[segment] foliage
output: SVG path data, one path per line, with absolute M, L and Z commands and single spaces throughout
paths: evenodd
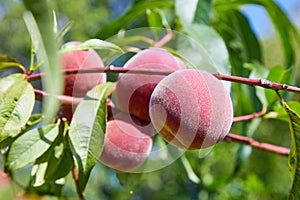
M 1 53 L 0 60 L 0 126 L 1 170 L 8 175 L 6 183 L 0 179 L 0 193 L 12 198 L 23 194 L 33 198 L 37 195 L 54 196 L 61 198 L 112 199 L 261 199 L 298 199 L 300 190 L 299 177 L 300 105 L 294 92 L 278 91 L 274 88 L 252 87 L 233 81 L 223 83 L 231 93 L 235 116 L 241 116 L 265 110 L 265 113 L 254 119 L 234 123 L 231 132 L 253 139 L 291 148 L 289 158 L 240 144 L 221 142 L 210 149 L 187 151 L 172 163 L 162 156 L 160 161 L 167 163 L 163 168 L 143 173 L 118 173 L 97 162 L 102 150 L 108 112 L 107 107 L 107 98 L 113 99 L 112 91 L 116 81 L 112 68 L 107 68 L 108 82 L 97 86 L 90 90 L 77 107 L 70 123 L 63 119 L 57 119 L 56 115 L 60 105 L 58 99 L 62 92 L 63 80 L 57 54 L 80 49 L 95 49 L 103 59 L 106 66 L 113 65 L 122 66 L 137 50 L 159 45 L 167 35 L 172 37 L 160 46 L 182 58 L 189 67 L 214 72 L 250 79 L 266 79 L 278 83 L 293 85 L 299 76 L 297 69 L 297 53 L 300 37 L 287 16 L 275 2 L 267 0 L 178 0 L 130 1 L 121 14 L 116 16 L 118 1 L 104 1 L 82 0 L 74 2 L 62 1 L 41 1 L 23 0 L 22 2 L 12 1 L 0 1 L 1 9 L 5 8 L 5 14 L 1 17 L 0 28 Z M 279 43 L 274 47 L 266 48 L 266 41 L 261 41 L 254 33 L 247 18 L 239 8 L 248 4 L 255 4 L 263 7 L 268 13 L 277 32 Z M 273 57 L 268 52 L 272 48 L 279 48 L 282 59 L 277 64 L 269 59 Z M 63 43 L 76 40 L 84 43 L 71 49 L 64 48 Z M 156 147 L 164 146 L 164 142 L 156 136 L 155 141 Z M 10 33 L 9 29 L 10 22 L 15 20 L 16 25 Z M 181 153 L 170 149 L 175 157 Z M 35 77 L 42 81 L 37 83 Z

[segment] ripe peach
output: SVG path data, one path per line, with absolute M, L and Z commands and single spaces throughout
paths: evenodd
M 144 121 L 150 121 L 149 110 L 148 111 L 150 97 L 152 92 L 160 80 L 161 80 L 166 76 L 159 75 L 133 74 L 126 73 L 119 76 L 119 78 L 117 82 L 115 94 L 116 94 L 116 104 L 122 111 L 127 112 L 135 116 Z M 129 68 L 139 70 L 171 71 L 175 71 L 179 69 L 186 69 L 185 63 L 167 51 L 163 49 L 159 48 L 151 48 L 149 49 L 143 50 L 132 57 L 124 66 L 124 68 Z
M 106 82 L 106 73 L 88 73 L 86 74 L 80 74 L 66 75 L 65 78 L 64 95 L 76 97 L 81 97 L 85 96 L 87 92 L 95 86 L 102 83 Z M 103 67 L 104 65 L 101 59 L 95 50 L 92 49 L 88 50 L 78 50 L 64 53 L 60 56 L 61 64 L 63 69 L 84 69 L 96 67 Z M 60 109 L 58 114 L 58 118 L 63 117 L 67 118 L 68 121 L 71 121 L 75 107 L 70 105 L 62 105 Z M 82 43 L 74 41 L 65 44 L 67 47 L 76 46 Z
M 233 118 L 233 111 L 232 104 L 229 92 L 225 89 L 221 81 L 205 71 L 187 69 L 175 72 L 166 77 L 160 82 L 152 93 L 149 105 L 151 122 L 158 133 L 167 141 L 171 144 L 180 148 L 187 149 L 196 149 L 205 148 L 214 145 L 226 136 L 231 126 Z
M 115 115 L 113 120 L 107 122 L 104 144 L 103 150 L 99 159 L 102 163 L 111 168 L 117 171 L 125 172 L 129 172 L 137 168 L 143 163 L 150 153 L 152 146 L 152 134 L 153 130 L 150 126 L 144 127 L 138 125 L 138 119 L 133 117 L 126 113 L 120 113 Z
M 88 74 L 83 74 L 65 75 L 65 87 L 64 94 L 70 96 L 81 97 L 85 96 L 87 92 L 95 86 L 102 83 L 106 82 L 106 73 L 86 73 Z M 84 69 L 96 67 L 103 67 L 104 65 L 101 59 L 95 50 L 92 49 L 88 50 L 79 50 L 63 53 L 60 57 L 61 62 L 63 69 Z M 67 46 L 76 46 L 80 44 L 80 42 L 70 42 L 65 44 Z

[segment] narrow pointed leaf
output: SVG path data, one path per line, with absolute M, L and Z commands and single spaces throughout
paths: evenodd
M 245 62 L 250 63 L 257 62 L 262 63 L 263 60 L 261 52 L 261 48 L 257 38 L 254 33 L 247 18 L 240 11 L 233 9 L 229 10 L 218 10 L 218 18 L 216 22 L 212 23 L 213 26 L 223 38 L 230 54 L 230 60 L 233 68 L 232 71 L 232 75 L 244 76 L 248 76 L 248 69 L 242 67 Z
M 92 169 L 96 163 L 102 151 L 104 139 L 104 135 L 106 127 L 106 100 L 110 93 L 111 88 L 116 84 L 108 82 L 97 86 L 87 93 L 87 95 L 84 100 L 80 102 L 74 113 L 69 132 L 70 142 L 70 146 L 76 160 L 76 166 L 78 170 L 79 178 L 79 182 L 81 191 L 83 191 L 85 187 Z
M 161 17 L 155 10 L 147 10 L 147 20 L 150 27 L 163 27 Z
M 172 6 L 172 2 L 158 0 L 155 0 L 151 1 L 141 1 L 133 6 L 121 17 L 113 21 L 108 24 L 101 27 L 101 28 L 96 35 L 96 37 L 102 39 L 106 39 L 116 34 L 122 29 L 126 29 L 130 24 L 131 23 L 139 17 L 145 15 L 147 10 L 149 9 L 162 8 L 168 8 Z
M 198 0 L 198 2 L 195 13 L 194 17 L 193 22 L 199 24 L 210 24 L 210 20 L 212 13 L 212 0 Z
M 182 155 L 181 157 L 181 161 L 185 169 L 189 179 L 191 179 L 189 180 L 195 183 L 198 184 L 201 182 L 199 177 L 197 176 L 192 167 L 189 161 L 185 155 Z
M 292 178 L 292 187 L 291 187 L 288 199 L 293 200 L 300 199 L 300 114 L 299 112 L 297 113 L 293 110 L 284 102 L 282 102 L 285 109 L 288 115 L 289 119 L 289 123 L 291 135 L 291 151 L 289 157 L 289 165 Z M 300 103 L 298 103 L 298 106 L 300 106 Z
M 183 26 L 192 24 L 194 19 L 195 13 L 197 8 L 198 0 L 186 0 L 184 1 L 180 0 L 176 0 L 175 3 L 175 10 L 176 14 L 179 18 Z
M 69 46 L 60 50 L 60 53 L 62 53 L 77 50 L 86 50 L 90 49 L 105 50 L 116 51 L 114 52 L 124 53 L 124 51 L 118 46 L 114 44 L 113 43 L 98 39 L 91 39 L 84 42 L 79 45 L 75 46 Z
M 8 68 L 18 68 L 22 70 L 22 72 L 25 72 L 26 70 L 24 66 L 20 63 L 19 63 L 13 59 L 9 57 L 6 55 L 0 55 L 0 70 L 2 70 Z
M 292 37 L 298 41 L 300 40 L 299 34 L 298 34 L 296 29 L 285 13 L 282 10 L 274 1 L 264 0 L 234 0 L 232 1 L 219 1 L 214 4 L 215 10 L 216 8 L 219 12 L 223 12 L 225 13 L 233 9 L 236 9 L 243 5 L 248 4 L 255 4 L 260 5 L 264 7 L 268 13 L 272 22 L 280 37 L 285 57 L 285 64 L 288 68 L 295 64 L 295 49 L 291 39 Z
M 43 113 L 45 113 L 44 121 L 48 122 L 54 117 L 58 110 L 59 104 L 55 96 L 62 94 L 63 82 L 63 77 L 61 72 L 59 63 L 57 55 L 57 49 L 55 36 L 54 29 L 53 12 L 51 9 L 49 1 L 45 0 L 36 1 L 34 0 L 22 0 L 27 10 L 24 14 L 23 17 L 33 45 L 37 58 L 37 62 L 41 64 L 40 68 L 42 72 L 47 73 L 47 76 L 42 76 L 43 89 L 49 94 L 43 101 Z
M 74 21 L 68 21 L 70 22 L 66 22 L 68 23 L 61 29 L 56 38 L 57 42 L 61 42 L 66 33 L 70 30 L 74 23 Z

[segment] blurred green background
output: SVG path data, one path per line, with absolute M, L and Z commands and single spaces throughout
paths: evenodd
M 222 142 L 212 148 L 207 156 L 202 156 L 202 151 L 190 151 L 185 154 L 194 172 L 200 180 L 197 184 L 188 175 L 192 172 L 187 170 L 183 160 L 179 159 L 171 165 L 158 171 L 142 174 L 117 174 L 112 170 L 98 163 L 92 173 L 88 184 L 85 193 L 87 199 L 130 199 L 134 200 L 147 199 L 171 199 L 175 200 L 190 199 L 212 199 L 216 200 L 231 199 L 286 199 L 291 183 L 289 171 L 287 163 L 288 159 L 282 156 L 233 143 Z M 94 37 L 102 26 L 121 16 L 134 4 L 141 1 L 125 0 L 80 0 L 74 1 L 59 0 L 50 1 L 58 17 L 59 28 L 63 27 L 68 21 L 74 21 L 73 26 L 65 36 L 63 41 L 84 41 Z M 0 54 L 6 54 L 28 67 L 30 51 L 30 38 L 27 32 L 22 16 L 24 8 L 20 0 L 0 0 Z M 259 124 L 251 135 L 257 140 L 287 147 L 290 145 L 290 137 L 288 123 L 273 119 L 268 119 L 260 121 L 242 122 L 235 123 L 231 132 L 240 134 L 241 127 L 248 127 L 246 131 L 251 131 L 251 126 L 255 127 L 255 123 Z M 259 42 L 262 48 L 263 62 L 267 69 L 276 65 L 284 66 L 284 57 L 279 35 L 274 31 L 264 34 L 258 32 Z M 63 190 L 64 196 L 71 198 L 77 198 L 71 175 L 67 178 L 67 183 Z M 23 183 L 14 187 L 18 188 L 26 185 L 28 170 L 24 169 L 15 176 L 17 182 Z M 146 17 L 142 16 L 133 23 L 132 27 L 147 25 Z M 299 75 L 296 73 L 295 84 L 300 85 Z M 165 12 L 173 13 L 175 8 L 170 8 Z M 298 60 L 295 64 L 295 69 L 299 68 Z M 254 17 L 250 23 L 256 23 Z M 292 99 L 300 99 L 296 95 Z M 248 10 L 244 6 L 245 14 Z M 257 20 L 263 21 L 263 17 Z M 300 4 L 297 9 L 300 10 Z

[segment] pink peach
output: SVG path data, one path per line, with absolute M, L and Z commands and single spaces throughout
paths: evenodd
M 162 75 L 140 74 L 132 74 L 127 73 L 120 75 L 116 87 L 116 104 L 122 111 L 127 112 L 135 116 L 144 121 L 150 121 L 148 106 L 149 108 L 149 102 L 152 92 L 160 80 L 161 80 L 166 76 Z M 143 50 L 132 57 L 124 66 L 124 68 L 128 68 L 136 70 L 163 71 L 161 72 L 171 71 L 175 71 L 181 69 L 185 69 L 186 67 L 183 61 L 178 58 L 174 56 L 166 50 L 159 48 L 152 48 Z
M 87 92 L 95 86 L 102 83 L 106 82 L 106 73 L 87 73 L 85 74 L 81 74 L 65 75 L 65 87 L 64 94 L 70 96 L 81 97 L 85 96 Z M 64 53 L 60 56 L 61 63 L 63 69 L 85 69 L 99 67 L 103 67 L 104 65 L 100 57 L 95 50 L 91 49 L 87 50 L 77 50 Z M 76 46 L 82 43 L 78 42 L 70 42 L 65 44 L 67 46 Z
M 171 144 L 180 148 L 187 149 L 197 149 L 209 147 L 215 144 L 224 138 L 227 134 L 231 126 L 233 118 L 233 111 L 232 104 L 229 92 L 225 89 L 221 81 L 208 72 L 197 70 L 180 70 L 171 74 L 162 80 L 156 87 L 151 96 L 149 107 L 151 121 L 156 131 L 167 141 Z
M 107 122 L 103 151 L 99 159 L 103 164 L 117 171 L 126 172 L 131 172 L 142 164 L 146 159 L 149 155 L 152 147 L 152 135 L 153 129 L 149 126 L 143 127 L 138 124 L 139 120 L 133 117 L 126 113 L 120 113 L 115 116 L 113 120 Z

